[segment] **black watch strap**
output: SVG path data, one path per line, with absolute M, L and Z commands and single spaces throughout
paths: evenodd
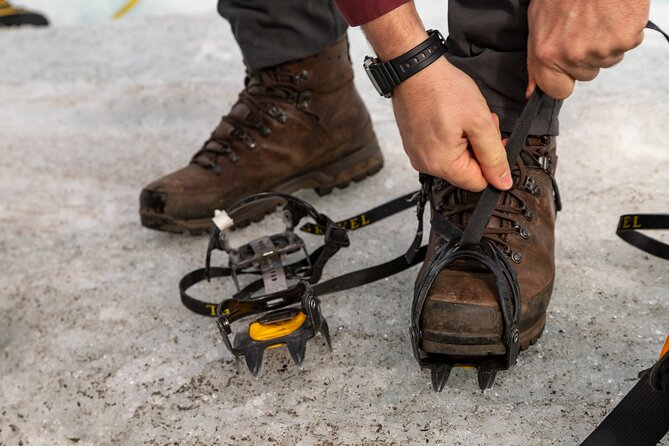
M 381 62 L 378 58 L 374 58 L 369 56 L 365 57 L 364 66 L 366 71 L 376 89 L 382 96 L 391 97 L 393 89 L 404 81 L 431 64 L 440 57 L 447 51 L 447 46 L 441 34 L 438 30 L 428 30 L 428 38 L 420 44 L 402 55 L 389 61 Z

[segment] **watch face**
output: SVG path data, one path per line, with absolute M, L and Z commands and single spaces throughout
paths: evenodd
M 376 76 L 381 74 L 375 68 L 378 61 L 371 57 L 367 56 L 364 61 L 364 67 L 367 74 L 372 84 L 377 91 L 380 95 L 388 97 L 387 93 L 383 91 Z

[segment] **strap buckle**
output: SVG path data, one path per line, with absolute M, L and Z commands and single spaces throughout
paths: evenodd
M 327 245 L 339 248 L 341 248 L 350 246 L 350 240 L 347 233 L 345 229 L 333 224 L 327 226 L 324 237 L 324 243 Z

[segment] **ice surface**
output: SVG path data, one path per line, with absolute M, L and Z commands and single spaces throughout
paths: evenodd
M 24 1 L 40 7 L 65 27 L 0 31 L 3 45 L 0 85 L 2 135 L 0 165 L 0 441 L 3 445 L 212 444 L 365 444 L 538 445 L 577 444 L 634 384 L 638 371 L 654 362 L 668 328 L 669 263 L 643 254 L 614 237 L 617 216 L 626 212 L 669 212 L 669 103 L 669 46 L 654 33 L 617 68 L 604 71 L 597 81 L 581 85 L 563 109 L 558 175 L 565 207 L 558 220 L 557 279 L 545 334 L 537 345 L 521 355 L 519 366 L 500 374 L 494 390 L 481 395 L 470 370 L 456 370 L 443 394 L 431 393 L 428 374 L 420 372 L 411 355 L 407 326 L 414 270 L 381 282 L 323 299 L 323 310 L 331 326 L 334 351 L 330 355 L 319 342 L 310 342 L 303 370 L 294 369 L 285 350 L 270 351 L 260 382 L 237 373 L 233 359 L 223 348 L 213 321 L 190 313 L 180 304 L 176 284 L 182 274 L 203 264 L 207 239 L 173 236 L 140 228 L 137 212 L 139 191 L 149 180 L 185 164 L 235 98 L 242 84 L 243 66 L 229 29 L 215 14 L 157 17 L 139 12 L 113 24 L 108 18 L 112 3 L 81 1 L 91 16 L 68 16 L 64 8 L 75 1 Z M 334 218 L 351 214 L 416 188 L 416 178 L 403 153 L 389 104 L 373 91 L 357 63 L 356 82 L 371 112 L 388 164 L 376 177 L 320 199 L 311 191 L 300 195 Z M 405 251 L 415 227 L 414 214 L 407 213 L 352 235 L 353 245 L 329 264 L 329 275 L 368 265 Z M 441 2 L 421 2 L 429 26 L 441 27 L 446 14 Z M 358 30 L 351 31 L 353 61 L 370 52 Z M 657 23 L 668 23 L 667 2 L 653 3 Z M 185 13 L 204 2 L 179 2 Z

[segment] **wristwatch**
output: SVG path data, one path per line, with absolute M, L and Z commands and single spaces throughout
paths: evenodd
M 412 49 L 398 57 L 386 62 L 382 62 L 377 58 L 366 56 L 364 60 L 364 68 L 372 83 L 380 95 L 390 99 L 394 88 L 404 81 L 428 66 L 438 59 L 448 50 L 444 39 L 438 30 L 428 30 L 426 34 L 430 37 Z

